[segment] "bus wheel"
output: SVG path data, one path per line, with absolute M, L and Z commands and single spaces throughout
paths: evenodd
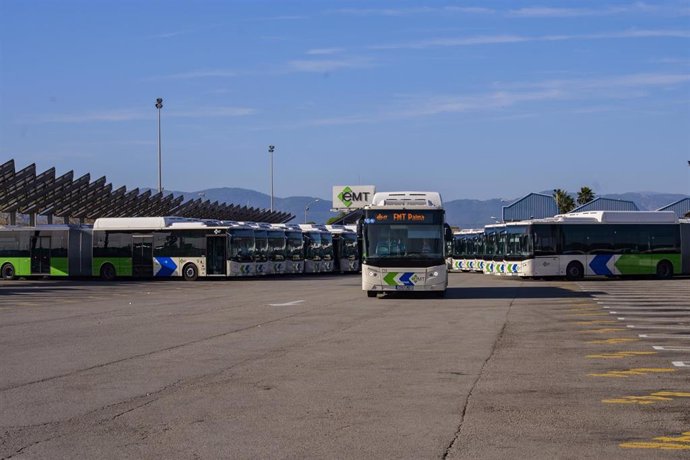
M 184 280 L 189 281 L 195 281 L 198 277 L 198 271 L 196 265 L 189 263 L 183 267 L 183 276 Z
M 372 298 L 377 296 L 377 292 L 375 291 L 370 291 L 372 290 L 368 291 L 367 292 L 367 297 Z
M 581 263 L 576 261 L 574 261 L 569 263 L 566 269 L 566 278 L 569 280 L 581 280 L 584 276 L 584 269 Z
M 14 267 L 11 263 L 7 263 L 2 266 L 1 271 L 1 275 L 3 279 L 8 280 L 13 280 L 15 277 L 15 271 Z
M 100 272 L 100 278 L 106 281 L 112 281 L 116 278 L 116 273 L 115 269 L 113 265 L 109 263 L 106 263 L 101 267 Z
M 656 277 L 660 279 L 670 279 L 673 275 L 673 267 L 669 261 L 663 260 L 657 264 L 656 273 Z

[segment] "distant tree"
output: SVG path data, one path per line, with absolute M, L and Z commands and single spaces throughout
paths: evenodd
M 326 225 L 331 224 L 336 221 L 348 215 L 348 213 L 342 211 L 340 212 L 339 212 L 337 216 L 332 217 L 327 220 Z
M 689 212 L 685 214 L 686 219 L 687 218 L 690 218 L 690 212 Z
M 555 200 L 560 214 L 564 214 L 569 212 L 575 208 L 575 202 L 573 198 L 565 191 L 561 189 L 554 189 L 553 193 L 553 197 Z
M 595 194 L 592 189 L 586 186 L 582 186 L 580 190 L 577 195 L 577 202 L 579 205 L 583 205 L 592 201 L 595 199 Z

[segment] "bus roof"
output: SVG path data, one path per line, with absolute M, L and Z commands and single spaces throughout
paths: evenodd
M 375 193 L 371 205 L 366 206 L 365 209 L 410 208 L 415 208 L 442 209 L 443 207 L 440 193 L 436 192 L 408 191 L 402 191 L 400 192 L 379 192 Z
M 147 230 L 174 229 L 222 228 L 226 228 L 230 225 L 224 225 L 220 221 L 208 220 L 204 220 L 176 217 L 124 217 L 122 218 L 102 218 L 96 219 L 94 226 L 94 230 Z
M 660 223 L 678 223 L 677 215 L 672 211 L 585 211 L 558 215 L 553 218 L 555 222 L 572 223 L 580 222 L 585 223 Z

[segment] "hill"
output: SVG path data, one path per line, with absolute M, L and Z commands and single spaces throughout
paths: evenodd
M 484 200 L 462 199 L 446 201 L 447 220 L 451 225 L 463 228 L 476 228 L 501 219 L 503 208 L 521 197 L 509 200 L 494 199 Z M 307 214 L 307 220 L 322 223 L 337 214 L 330 212 L 331 204 L 330 199 L 306 196 L 294 196 L 284 198 L 274 197 L 274 209 L 285 212 L 289 212 L 296 216 L 292 223 L 304 223 L 304 209 L 308 204 L 310 209 Z M 177 194 L 183 194 L 186 199 L 194 199 L 202 197 L 211 200 L 258 208 L 270 208 L 270 196 L 264 193 L 241 188 L 215 188 L 192 192 L 171 192 Z M 636 203 L 641 210 L 654 210 L 685 197 L 684 195 L 652 192 L 630 192 L 626 193 L 602 195 L 603 197 L 630 200 Z

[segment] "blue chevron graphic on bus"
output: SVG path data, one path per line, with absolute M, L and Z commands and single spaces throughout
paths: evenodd
M 410 279 L 414 273 L 412 272 L 406 272 L 399 278 L 401 283 L 404 285 L 409 286 L 413 286 L 414 284 Z
M 595 256 L 591 261 L 589 265 L 593 272 L 598 275 L 613 275 L 612 271 L 608 268 L 608 263 L 614 255 L 612 254 L 601 254 Z
M 155 275 L 155 276 L 162 277 L 170 276 L 174 273 L 177 268 L 177 266 L 173 260 L 169 257 L 156 257 L 155 259 L 161 267 Z

